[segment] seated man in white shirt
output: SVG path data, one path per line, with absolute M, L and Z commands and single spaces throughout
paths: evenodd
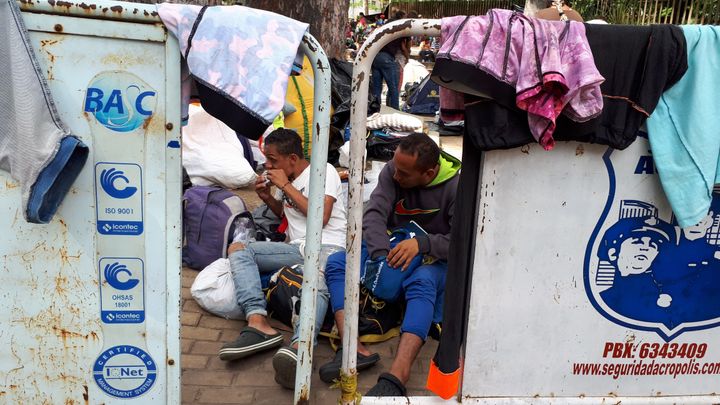
M 255 185 L 257 194 L 279 218 L 286 217 L 288 225 L 286 242 L 264 242 L 234 243 L 227 249 L 235 284 L 236 296 L 239 305 L 244 311 L 248 325 L 242 329 L 237 340 L 224 345 L 219 352 L 221 360 L 235 360 L 282 345 L 283 336 L 269 324 L 267 317 L 266 300 L 261 288 L 260 273 L 277 272 L 281 267 L 304 263 L 303 250 L 306 232 L 310 173 L 310 164 L 304 157 L 300 137 L 293 131 L 281 128 L 270 133 L 264 140 L 264 151 L 267 159 L 266 166 L 267 170 L 266 177 L 260 176 Z M 334 168 L 327 164 L 323 218 L 321 263 L 320 269 L 324 269 L 327 256 L 345 248 L 346 214 L 344 205 L 339 201 L 342 190 L 339 176 Z M 298 325 L 294 325 L 296 332 L 291 341 L 290 346 L 279 349 L 273 358 L 273 364 L 276 370 L 276 382 L 287 388 L 293 388 L 297 358 Z M 327 311 L 329 296 L 323 273 L 321 272 L 318 293 L 315 333 L 319 332 Z M 274 197 L 270 191 L 271 184 L 278 188 Z

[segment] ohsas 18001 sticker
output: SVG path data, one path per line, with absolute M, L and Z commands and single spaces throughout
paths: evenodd
M 119 398 L 132 398 L 142 395 L 152 388 L 157 378 L 156 364 L 148 353 L 138 347 L 127 345 L 118 345 L 110 348 L 101 353 L 94 364 L 93 371 L 94 378 L 99 387 L 108 395 Z

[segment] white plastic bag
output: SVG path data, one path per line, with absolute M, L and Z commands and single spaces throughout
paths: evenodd
M 229 319 L 245 320 L 242 309 L 238 306 L 235 296 L 235 288 L 230 266 L 229 260 L 225 258 L 220 258 L 209 265 L 198 274 L 191 287 L 191 295 L 202 308 L 215 315 Z
M 189 121 L 187 126 L 183 128 L 182 139 L 182 163 L 193 185 L 207 186 L 216 185 L 230 189 L 235 189 L 254 184 L 257 175 L 244 157 L 244 150 L 234 131 L 226 125 L 203 110 L 202 107 L 191 104 L 189 108 Z

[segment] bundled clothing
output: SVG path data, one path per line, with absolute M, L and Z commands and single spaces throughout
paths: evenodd
M 274 13 L 241 6 L 218 6 L 212 7 L 163 3 L 158 5 L 158 13 L 166 27 L 178 40 L 190 75 L 185 77 L 183 88 L 184 107 L 187 107 L 191 89 L 190 77 L 194 79 L 203 108 L 209 113 L 222 121 L 232 129 L 253 140 L 258 139 L 282 110 L 289 77 L 295 63 L 302 67 L 302 58 L 298 54 L 299 46 L 309 25 Z
M 553 135 L 556 140 L 569 140 L 607 145 L 617 149 L 624 149 L 634 141 L 640 128 L 657 105 L 661 95 L 682 78 L 688 68 L 685 38 L 681 29 L 673 25 L 625 26 L 586 24 L 586 34 L 598 71 L 606 80 L 600 85 L 604 100 L 602 114 L 598 117 L 583 123 L 576 122 L 563 115 L 559 116 L 556 129 Z M 526 113 L 505 96 L 507 92 L 498 91 L 497 82 L 486 80 L 485 93 L 473 92 L 474 96 L 466 96 L 466 107 L 467 135 L 476 139 L 478 147 L 482 150 L 504 149 L 517 147 L 533 142 Z M 456 75 L 448 76 L 439 76 L 438 80 L 453 82 Z
M 547 151 L 554 146 L 553 134 L 558 116 L 562 112 L 574 121 L 583 122 L 600 115 L 603 103 L 599 85 L 604 79 L 597 70 L 585 34 L 585 25 L 575 22 L 564 23 L 533 19 L 516 12 L 495 9 L 483 16 L 443 18 L 442 23 L 443 44 L 437 57 L 438 61 L 436 67 L 440 75 L 446 75 L 456 67 L 458 73 L 471 69 L 483 71 L 486 75 L 455 75 L 452 83 L 443 84 L 452 89 L 464 92 L 469 89 L 482 92 L 489 75 L 492 82 L 499 82 L 490 85 L 503 93 L 506 100 L 513 98 L 515 105 L 528 113 L 528 123 L 533 136 Z M 461 86 L 454 86 L 454 82 L 461 82 Z
M 0 169 L 7 171 L 20 183 L 24 218 L 30 223 L 46 223 L 50 222 L 73 183 L 80 173 L 88 157 L 89 149 L 80 139 L 72 135 L 60 119 L 49 89 L 31 46 L 27 30 L 23 22 L 18 5 L 14 0 L 0 0 L 0 69 L 3 73 L 0 77 Z
M 720 76 L 717 69 L 720 64 L 720 26 L 681 26 L 687 45 L 688 70 L 680 81 L 663 94 L 657 107 L 647 122 L 650 143 L 654 160 L 663 188 L 680 227 L 695 225 L 708 214 L 712 200 L 713 185 L 720 182 L 720 109 L 714 101 L 720 88 Z

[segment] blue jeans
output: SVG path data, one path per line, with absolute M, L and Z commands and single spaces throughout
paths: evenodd
M 230 264 L 235 286 L 236 299 L 246 316 L 257 315 L 267 316 L 267 302 L 261 287 L 260 273 L 273 273 L 285 266 L 291 266 L 304 263 L 304 258 L 299 249 L 299 245 L 280 242 L 249 242 L 245 249 L 233 252 L 229 257 Z M 318 295 L 316 311 L 316 335 L 320 331 L 328 306 L 329 295 L 323 274 L 321 272 L 318 287 Z M 330 254 L 343 249 L 332 245 L 323 245 L 320 256 L 320 268 L 324 268 L 327 258 Z M 298 340 L 297 332 L 299 328 L 299 318 L 294 325 L 295 332 L 292 341 Z
M 416 268 L 413 272 L 403 283 L 403 288 L 407 305 L 401 328 L 401 333 L 411 333 L 419 337 L 424 341 L 427 337 L 432 322 L 440 322 L 442 318 L 442 310 L 447 270 L 447 262 L 438 261 L 432 264 L 424 265 Z M 346 258 L 345 252 L 339 252 L 330 256 L 327 261 L 325 273 L 333 313 L 344 309 L 345 278 Z M 368 254 L 364 248 L 361 253 L 361 263 L 364 264 Z M 364 271 L 364 265 L 361 265 L 361 276 Z
M 399 110 L 399 72 L 400 66 L 395 59 L 395 57 L 385 52 L 379 52 L 372 63 L 372 72 L 370 84 L 370 88 L 371 94 L 375 96 L 380 104 L 381 101 L 383 79 L 387 84 L 388 90 L 386 101 L 386 105 Z

